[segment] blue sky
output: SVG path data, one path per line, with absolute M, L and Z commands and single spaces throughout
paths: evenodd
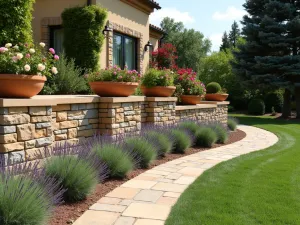
M 230 30 L 231 25 L 234 20 L 239 21 L 241 20 L 244 14 L 246 14 L 242 6 L 245 0 L 156 0 L 162 7 L 162 9 L 157 11 L 151 15 L 150 22 L 155 25 L 159 25 L 162 18 L 167 17 L 171 17 L 178 21 L 182 21 L 186 27 L 195 29 L 203 33 L 207 38 L 211 39 L 213 45 L 211 50 L 218 50 L 221 42 L 222 35 L 225 30 Z

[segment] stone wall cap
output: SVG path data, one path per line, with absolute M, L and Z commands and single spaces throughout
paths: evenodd
M 99 102 L 100 97 L 95 95 L 38 95 L 28 99 L 6 98 L 0 98 L 0 107 L 11 107 L 32 106 L 53 106 L 61 104 L 69 104 L 86 103 L 90 103 Z
M 128 97 L 101 97 L 99 98 L 99 102 L 104 103 L 118 103 L 135 102 L 141 102 L 145 101 L 145 97 L 143 96 L 130 96 Z
M 177 106 L 175 107 L 176 111 L 180 111 L 194 109 L 202 109 L 217 108 L 217 104 L 200 104 L 196 105 L 191 105 Z
M 150 102 L 177 102 L 178 98 L 176 97 L 147 97 L 146 96 L 145 101 Z
M 231 103 L 228 101 L 201 101 L 200 105 L 201 104 L 209 104 L 224 105 L 228 105 Z

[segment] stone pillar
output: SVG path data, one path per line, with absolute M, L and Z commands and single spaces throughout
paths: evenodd
M 146 97 L 142 109 L 142 122 L 145 124 L 161 125 L 161 126 L 174 124 L 175 123 L 176 115 L 175 107 L 176 107 L 177 98 L 175 97 Z
M 108 97 L 106 98 L 104 97 L 100 99 L 99 108 L 99 130 L 100 134 L 104 134 L 109 135 L 113 137 L 117 137 L 117 135 L 121 135 L 137 133 L 141 130 L 141 116 L 142 102 L 144 102 L 145 97 L 129 97 L 125 98 L 119 97 Z

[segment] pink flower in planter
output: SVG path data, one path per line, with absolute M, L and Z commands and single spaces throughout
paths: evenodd
M 55 55 L 54 58 L 54 60 L 58 61 L 60 59 L 58 55 Z
M 25 56 L 26 58 L 30 58 L 32 56 L 30 54 L 26 54 Z
M 119 75 L 119 79 L 122 79 L 124 77 L 120 76 Z
M 8 48 L 4 47 L 1 47 L 0 49 L 0 53 L 4 53 L 4 52 L 8 51 Z
M 118 72 L 114 72 L 114 75 L 118 74 L 116 73 Z
M 12 59 L 13 62 L 17 62 L 18 60 L 17 56 L 13 56 Z
M 55 51 L 52 47 L 51 49 L 50 47 L 49 52 L 54 55 L 55 53 Z

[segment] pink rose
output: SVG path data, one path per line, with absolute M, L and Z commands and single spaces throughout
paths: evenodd
M 30 54 L 26 54 L 25 56 L 26 58 L 30 58 L 32 56 Z
M 9 50 L 5 47 L 1 47 L 0 50 L 1 53 L 3 53 Z
M 17 62 L 18 60 L 17 56 L 13 56 L 12 59 L 13 62 Z
M 114 75 L 118 74 L 116 73 L 118 72 L 114 72 Z
M 58 55 L 54 55 L 54 60 L 58 61 L 60 59 Z
M 55 53 L 55 51 L 52 47 L 51 49 L 50 47 L 49 52 L 54 55 Z

